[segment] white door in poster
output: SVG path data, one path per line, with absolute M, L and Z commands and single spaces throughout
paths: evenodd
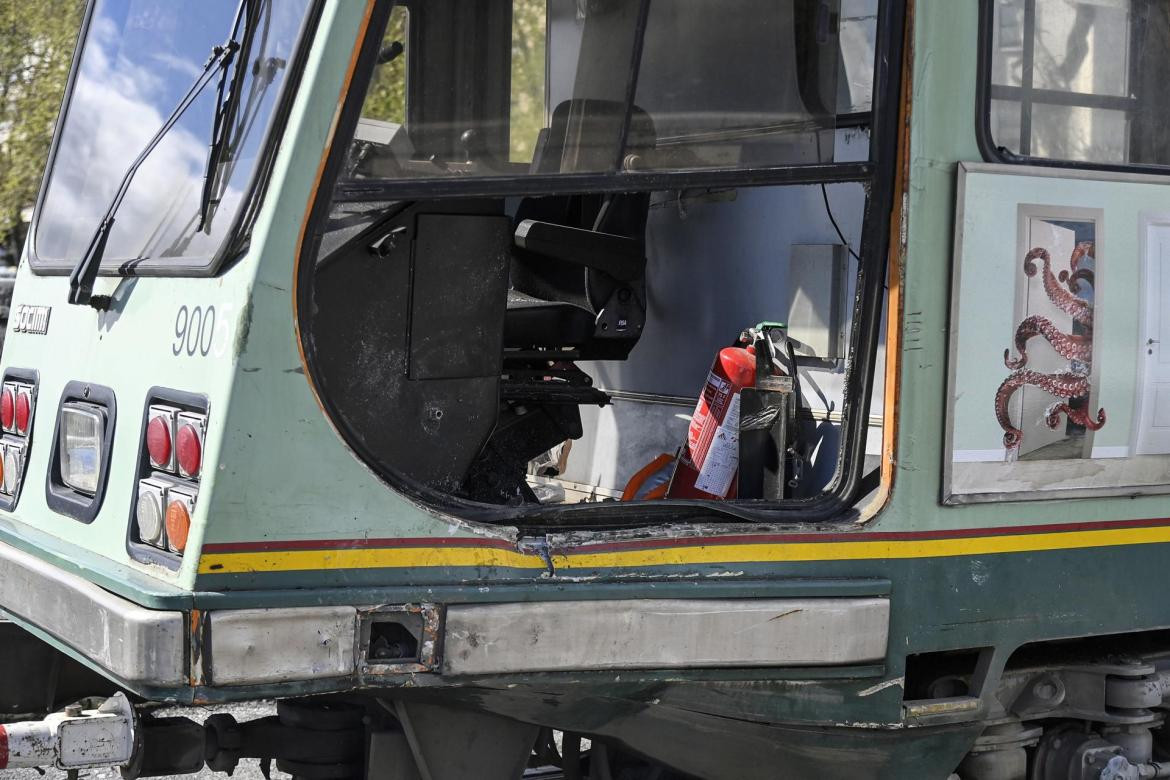
M 1023 288 L 1017 296 L 1017 312 L 1011 335 L 1012 357 L 1016 356 L 1014 345 L 1015 326 L 1031 315 L 1046 317 L 1063 333 L 1073 333 L 1072 317 L 1053 303 L 1044 290 L 1042 264 L 1036 260 L 1037 273 L 1029 278 L 1023 272 L 1023 253 L 1038 246 L 1047 250 L 1055 263 L 1068 259 L 1076 245 L 1075 231 L 1036 217 L 1027 217 L 1025 250 L 1018 255 L 1017 282 Z M 1046 424 L 1047 411 L 1053 404 L 1063 400 L 1038 387 L 1026 384 L 1012 398 L 1011 415 L 1022 431 L 1022 438 L 1018 453 L 1020 457 L 1067 438 L 1064 418 L 1054 430 Z M 1058 374 L 1067 371 L 1068 361 L 1059 355 L 1044 338 L 1032 338 L 1027 345 L 1028 369 L 1044 374 Z
M 1170 454 L 1170 226 L 1158 225 L 1149 227 L 1144 285 L 1143 326 L 1140 341 L 1140 359 L 1144 365 L 1138 419 L 1137 454 Z

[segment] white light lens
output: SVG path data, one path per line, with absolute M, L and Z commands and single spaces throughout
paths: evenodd
M 100 410 L 89 405 L 63 406 L 61 423 L 60 456 L 61 479 L 66 486 L 89 495 L 96 495 L 101 464 L 104 417 Z
M 23 453 L 19 447 L 9 445 L 4 452 L 3 486 L 5 494 L 15 495 L 19 484 Z
M 143 492 L 138 498 L 136 514 L 140 540 L 158 546 L 163 543 L 163 520 L 161 503 L 156 495 L 150 492 Z

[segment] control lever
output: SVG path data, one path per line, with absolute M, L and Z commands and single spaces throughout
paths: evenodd
M 368 246 L 368 250 L 371 254 L 383 259 L 390 256 L 396 247 L 398 237 L 406 231 L 406 226 L 397 226 L 384 235 L 374 241 Z
M 492 153 L 489 149 L 482 133 L 477 129 L 471 128 L 462 133 L 459 140 L 466 162 L 476 164 L 490 172 L 503 173 L 503 165 Z
M 400 41 L 394 41 L 380 50 L 376 60 L 377 65 L 385 65 L 397 59 L 404 51 L 404 44 Z

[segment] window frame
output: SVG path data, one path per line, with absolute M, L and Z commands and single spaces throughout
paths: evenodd
M 886 298 L 885 285 L 895 207 L 895 183 L 901 163 L 900 128 L 905 39 L 907 34 L 907 0 L 878 0 L 869 157 L 868 161 L 754 168 L 538 175 L 417 180 L 380 180 L 372 184 L 336 184 L 358 121 L 394 0 L 378 0 L 364 37 L 357 42 L 357 60 L 342 106 L 300 249 L 294 282 L 296 321 L 306 374 L 320 405 L 346 446 L 387 486 L 426 506 L 445 510 L 471 521 L 514 524 L 524 532 L 544 533 L 551 525 L 564 530 L 580 527 L 647 525 L 666 522 L 813 522 L 855 517 L 855 502 L 876 486 L 863 471 L 878 346 Z M 311 337 L 312 285 L 322 228 L 336 203 L 497 197 L 501 196 L 674 190 L 718 186 L 744 187 L 855 182 L 869 185 L 858 255 L 866 260 L 859 265 L 844 398 L 859 400 L 842 408 L 841 442 L 834 477 L 824 491 L 814 497 L 765 503 L 666 500 L 640 503 L 637 508 L 602 505 L 493 506 L 462 499 L 428 487 L 388 467 L 354 435 L 328 395 L 322 391 L 315 343 Z
M 145 258 L 138 260 L 104 259 L 98 270 L 98 276 L 129 277 L 214 277 L 244 251 L 267 190 L 276 156 L 292 105 L 297 94 L 324 5 L 324 0 L 309 0 L 288 66 L 288 73 L 281 86 L 260 147 L 258 160 L 248 179 L 244 198 L 215 254 L 172 258 Z M 50 183 L 86 43 L 98 0 L 88 0 L 79 30 L 44 172 L 29 227 L 26 250 L 30 268 L 34 275 L 55 276 L 70 274 L 81 257 L 64 261 L 43 259 L 36 253 L 36 241 L 45 199 Z
M 409 200 L 454 197 L 486 197 L 515 195 L 518 191 L 533 195 L 585 192 L 598 193 L 673 190 L 698 187 L 759 186 L 770 184 L 825 184 L 876 181 L 877 168 L 872 152 L 869 161 L 780 165 L 750 168 L 712 167 L 658 171 L 635 171 L 613 170 L 601 172 L 540 174 L 525 174 L 523 185 L 518 186 L 516 175 L 432 178 L 351 180 L 337 183 L 334 192 L 334 202 Z M 376 38 L 385 29 L 390 13 L 397 4 L 409 8 L 420 0 L 377 0 L 389 4 L 390 11 L 380 7 L 371 21 L 367 37 Z M 351 90 L 358 89 L 364 94 L 370 82 L 369 60 L 363 59 L 358 64 Z M 837 114 L 833 130 L 859 126 L 866 114 Z M 879 20 L 887 7 L 903 3 L 879 0 Z M 353 135 L 351 125 L 344 122 L 337 134 Z M 627 86 L 632 90 L 625 98 L 632 101 L 636 80 Z M 351 112 L 352 91 L 343 112 Z M 548 103 L 548 79 L 546 74 L 546 112 L 550 110 Z M 868 115 L 873 126 L 875 113 L 872 107 Z M 644 26 L 646 20 L 643 12 L 638 22 Z M 407 101 L 412 97 L 408 78 Z M 881 39 L 880 27 L 875 38 Z
M 1109 163 L 1034 156 L 1030 154 L 1018 154 L 996 143 L 991 124 L 993 99 L 1003 99 L 1013 93 L 1021 94 L 1021 137 L 1030 130 L 1030 124 L 1024 118 L 1036 102 L 1051 105 L 1129 111 L 1140 104 L 1140 98 L 1089 93 L 1078 93 L 1034 88 L 1029 84 L 1018 87 L 992 84 L 992 72 L 996 0 L 979 0 L 978 48 L 976 98 L 976 140 L 984 162 L 1127 173 L 1170 174 L 1170 161 L 1163 165 L 1144 163 Z M 1026 53 L 1034 46 L 1034 35 L 1029 36 L 1028 31 L 1035 30 L 1035 5 L 1038 0 L 1023 0 L 1025 17 L 1023 47 Z

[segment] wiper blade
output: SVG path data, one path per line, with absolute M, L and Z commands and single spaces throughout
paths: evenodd
M 126 195 L 137 171 L 165 136 L 200 94 L 220 68 L 225 68 L 240 46 L 233 39 L 213 49 L 201 72 L 174 110 L 127 169 L 84 255 L 70 274 L 68 303 L 78 305 L 88 305 L 99 310 L 107 310 L 111 302 L 110 296 L 93 296 L 93 289 L 109 236 L 115 223 L 115 215 Z M 233 33 L 238 25 L 238 21 L 247 0 L 241 0 Z
M 244 48 L 235 67 L 225 99 L 225 87 L 230 59 L 222 64 L 217 91 L 215 113 L 213 118 L 211 142 L 205 168 L 199 208 L 197 232 L 204 230 L 218 201 L 212 196 L 217 184 L 216 179 L 225 150 L 232 125 L 240 103 L 243 83 L 244 66 L 248 60 L 253 34 L 259 14 L 259 4 L 241 0 L 232 30 L 232 40 L 237 49 Z M 241 20 L 245 23 L 240 37 L 245 43 L 236 43 Z

